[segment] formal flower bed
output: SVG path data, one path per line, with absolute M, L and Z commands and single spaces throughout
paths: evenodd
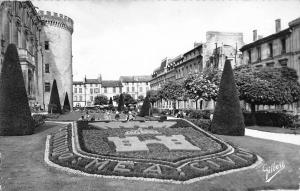
M 199 131 L 195 129 L 188 123 L 182 120 L 178 120 L 178 125 L 177 123 L 169 128 L 156 128 L 151 125 L 148 126 L 147 129 L 151 129 L 156 131 L 163 135 L 167 136 L 178 135 L 183 135 L 191 144 L 200 148 L 201 150 L 197 151 L 191 150 L 187 150 L 171 151 L 164 145 L 155 143 L 147 144 L 149 151 L 116 152 L 116 148 L 113 142 L 108 141 L 107 137 L 125 137 L 125 134 L 130 130 L 123 128 L 105 129 L 101 130 L 93 128 L 92 126 L 88 126 L 84 127 L 78 129 L 78 133 L 80 142 L 81 149 L 89 153 L 100 154 L 121 157 L 134 158 L 153 159 L 157 159 L 170 161 L 175 162 L 181 159 L 197 156 L 202 156 L 218 152 L 224 150 L 225 148 L 222 144 L 210 138 L 204 134 Z M 151 140 L 152 139 L 157 139 L 155 134 L 139 134 L 141 135 L 136 135 L 139 141 Z M 137 125 L 132 128 L 137 128 Z
M 154 181 L 164 181 L 176 183 L 189 183 L 206 178 L 217 176 L 247 168 L 252 168 L 262 160 L 254 154 L 239 148 L 235 148 L 224 142 L 204 132 L 186 121 L 181 121 L 169 127 L 156 128 L 155 126 L 147 128 L 140 128 L 136 125 L 132 128 L 124 128 L 102 129 L 94 128 L 87 122 L 81 122 L 66 126 L 47 138 L 45 157 L 45 161 L 50 165 L 70 172 L 92 176 L 130 179 Z M 90 150 L 82 149 L 80 144 L 86 144 Z M 136 149 L 140 149 L 140 151 L 131 151 Z M 177 125 L 179 124 L 185 124 L 185 126 Z M 96 146 L 92 146 L 93 141 Z

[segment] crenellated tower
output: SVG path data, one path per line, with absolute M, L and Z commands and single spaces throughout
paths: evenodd
M 41 73 L 39 83 L 40 89 L 44 90 L 44 96 L 40 102 L 45 104 L 47 110 L 49 102 L 52 85 L 54 79 L 56 79 L 61 103 L 63 105 L 66 93 L 68 93 L 68 95 L 71 107 L 72 107 L 73 98 L 72 83 L 73 79 L 72 70 L 72 43 L 73 23 L 72 19 L 64 15 L 53 12 L 46 11 L 39 11 L 39 15 L 41 18 L 43 25 L 41 33 L 42 52 L 43 52 L 42 58 L 43 62 L 43 66 L 39 68 Z

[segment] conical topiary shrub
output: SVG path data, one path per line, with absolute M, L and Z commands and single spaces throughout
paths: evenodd
M 144 100 L 141 110 L 139 114 L 139 116 L 143 117 L 145 116 L 149 116 L 150 114 L 150 110 L 151 106 L 150 103 L 149 96 L 148 94 Z
M 64 100 L 63 111 L 65 112 L 69 112 L 71 108 L 70 106 L 69 97 L 68 99 L 68 94 L 66 91 L 65 99 Z
M 238 94 L 232 69 L 230 61 L 226 59 L 225 63 L 220 84 L 218 96 L 211 127 L 212 133 L 226 135 L 243 136 L 245 131 L 244 121 L 239 101 Z
M 50 99 L 48 107 L 48 113 L 57 113 L 61 114 L 62 113 L 60 101 L 59 95 L 57 87 L 56 80 L 54 79 L 51 92 Z
M 17 50 L 16 46 L 14 44 L 10 44 L 7 48 L 4 58 L 0 76 L 0 135 L 4 136 L 8 136 L 25 135 L 33 134 L 34 130 L 34 122 L 31 116 L 30 108 L 28 103 L 28 99 L 22 72 Z
M 120 94 L 118 106 L 118 109 L 116 110 L 120 111 L 124 110 L 124 98 L 123 94 Z

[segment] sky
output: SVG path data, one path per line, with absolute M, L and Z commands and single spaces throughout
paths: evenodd
M 186 0 L 144 0 L 116 0 L 110 1 L 106 0 L 100 1 L 93 0 L 51 1 L 45 1 L 33 0 L 33 5 L 40 10 L 56 12 L 66 15 L 73 19 L 74 23 L 74 32 L 72 36 L 73 72 L 73 80 L 83 80 L 84 76 L 88 78 L 96 78 L 101 74 L 103 80 L 117 80 L 119 76 L 130 75 L 151 75 L 154 70 L 159 67 L 162 60 L 167 57 L 170 58 L 175 57 L 193 48 L 194 42 L 205 42 L 205 37 L 206 31 L 242 32 L 244 36 L 244 42 L 248 43 L 252 42 L 252 30 L 257 29 L 259 35 L 267 36 L 275 32 L 275 20 L 281 18 L 281 25 L 282 29 L 288 28 L 288 22 L 300 17 L 300 0 L 220 0 L 209 1 L 207 0 L 196 0 L 192 1 Z

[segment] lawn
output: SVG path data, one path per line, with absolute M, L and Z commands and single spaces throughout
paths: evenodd
M 300 147 L 294 145 L 277 142 L 249 137 L 218 136 L 223 139 L 247 149 L 260 155 L 265 161 L 265 165 L 270 165 L 274 162 L 285 161 L 285 168 L 268 183 L 265 182 L 265 172 L 262 171 L 262 167 L 255 169 L 233 173 L 201 181 L 186 185 L 181 185 L 166 183 L 121 180 L 101 178 L 94 178 L 71 174 L 54 169 L 47 166 L 44 161 L 44 153 L 46 136 L 52 132 L 56 131 L 64 125 L 53 123 L 45 123 L 34 135 L 18 137 L 0 137 L 0 150 L 2 158 L 2 162 L 0 170 L 1 177 L 0 184 L 3 190 L 15 190 L 34 191 L 49 190 L 53 191 L 62 190 L 68 191 L 95 190 L 113 190 L 117 191 L 146 190 L 155 190 L 190 191 L 194 190 L 200 191 L 213 190 L 217 191 L 224 190 L 231 190 L 235 191 L 274 188 L 297 188 L 300 181 L 299 177 L 300 157 Z

